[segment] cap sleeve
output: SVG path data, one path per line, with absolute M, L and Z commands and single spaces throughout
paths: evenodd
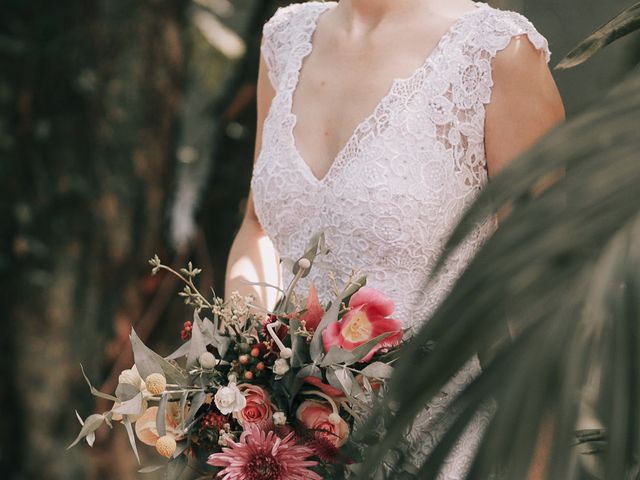
M 526 35 L 531 44 L 537 49 L 543 52 L 547 63 L 551 60 L 551 53 L 547 39 L 543 36 L 527 18 L 519 13 L 491 8 L 486 18 L 482 19 L 480 28 L 476 29 L 470 43 L 475 46 L 474 63 L 483 72 L 483 76 L 486 80 L 480 92 L 480 100 L 485 104 L 490 101 L 493 84 L 491 61 L 499 52 L 507 47 L 513 38 L 522 35 Z
M 279 7 L 269 20 L 264 24 L 262 31 L 262 37 L 260 49 L 268 69 L 268 76 L 274 88 L 278 87 L 287 60 L 292 47 L 292 31 L 295 26 L 294 17 L 300 9 L 302 4 L 293 4 L 283 7 Z

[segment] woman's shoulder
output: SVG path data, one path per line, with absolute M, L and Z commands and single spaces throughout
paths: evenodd
M 524 35 L 537 50 L 543 51 L 547 62 L 549 62 L 551 55 L 548 39 L 539 31 L 531 20 L 519 12 L 497 8 L 483 3 L 474 28 L 470 30 L 470 43 L 487 51 L 492 57 L 509 45 L 514 37 Z
M 270 36 L 276 33 L 281 32 L 288 28 L 293 28 L 300 25 L 299 22 L 303 19 L 302 17 L 309 15 L 318 10 L 326 7 L 327 4 L 331 4 L 336 2 L 325 2 L 317 0 L 318 1 L 310 1 L 299 3 L 294 3 L 277 8 L 276 12 L 264 23 L 263 32 L 263 36 Z

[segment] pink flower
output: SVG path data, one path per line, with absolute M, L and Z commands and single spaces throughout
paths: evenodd
M 323 480 L 320 476 L 308 468 L 317 465 L 317 461 L 307 460 L 313 455 L 313 451 L 307 447 L 296 444 L 293 432 L 282 438 L 278 437 L 273 431 L 265 432 L 254 424 L 248 424 L 246 429 L 241 435 L 239 442 L 228 440 L 228 447 L 223 447 L 222 452 L 210 455 L 207 461 L 209 465 L 224 468 L 216 475 L 224 480 Z
M 347 440 L 349 433 L 349 428 L 346 422 L 338 415 L 333 413 L 333 409 L 328 403 L 311 400 L 305 400 L 297 409 L 296 416 L 305 427 L 316 432 L 317 435 L 327 440 L 336 447 L 341 447 Z
M 309 294 L 305 308 L 305 313 L 300 318 L 300 320 L 304 320 L 306 329 L 313 332 L 318 326 L 325 312 L 319 302 L 315 285 L 312 283 L 309 290 Z
M 255 424 L 262 428 L 266 428 L 270 426 L 272 422 L 273 409 L 267 392 L 258 386 L 247 384 L 242 384 L 237 387 L 244 393 L 246 400 L 246 406 L 236 414 L 237 421 L 246 428 L 246 424 Z
M 398 345 L 402 339 L 402 330 L 401 323 L 397 320 L 387 317 L 393 313 L 395 306 L 392 300 L 386 297 L 379 291 L 369 287 L 363 287 L 351 297 L 349 304 L 349 310 L 340 321 L 330 324 L 322 333 L 324 348 L 327 353 L 334 344 L 350 351 L 384 333 L 391 332 L 391 335 L 373 347 L 370 352 L 360 361 L 368 362 L 379 349 Z

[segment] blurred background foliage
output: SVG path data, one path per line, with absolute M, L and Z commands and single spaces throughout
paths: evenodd
M 78 430 L 74 407 L 84 416 L 99 408 L 87 390 L 78 365 L 82 362 L 93 381 L 105 391 L 114 389 L 118 373 L 133 363 L 127 335 L 131 325 L 156 350 L 167 353 L 175 344 L 188 313 L 176 295 L 178 285 L 170 277 L 150 277 L 147 260 L 155 253 L 177 266 L 190 259 L 205 270 L 200 282 L 221 292 L 227 253 L 243 212 L 251 170 L 255 129 L 255 88 L 261 27 L 278 6 L 291 2 L 270 0 L 96 0 L 55 2 L 6 0 L 0 4 L 0 292 L 3 319 L 0 403 L 5 416 L 0 425 L 0 471 L 6 479 L 135 479 L 137 466 L 123 430 L 117 425 L 113 432 L 100 431 L 94 448 L 65 449 Z M 633 3 L 627 0 L 496 0 L 492 5 L 523 12 L 550 41 L 555 61 L 599 25 Z M 573 71 L 555 73 L 570 117 L 579 114 L 639 61 L 638 36 L 630 36 Z

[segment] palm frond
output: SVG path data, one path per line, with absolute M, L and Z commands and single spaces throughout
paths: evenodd
M 432 455 L 418 478 L 431 478 L 473 415 L 494 400 L 497 405 L 468 477 L 485 479 L 490 470 L 501 469 L 508 478 L 524 478 L 541 431 L 550 430 L 552 441 L 547 467 L 549 478 L 575 478 L 581 468 L 575 455 L 575 430 L 588 417 L 608 432 L 608 444 L 603 454 L 605 478 L 625 478 L 637 460 L 640 426 L 633 406 L 638 404 L 638 369 L 640 365 L 638 324 L 640 219 L 640 134 L 640 71 L 636 71 L 600 103 L 577 118 L 553 131 L 528 153 L 510 165 L 487 186 L 452 235 L 446 251 L 449 255 L 479 221 L 504 204 L 514 205 L 510 214 L 477 254 L 445 300 L 406 349 L 398 363 L 384 412 L 387 436 L 370 451 L 362 479 L 372 472 L 377 462 L 401 437 L 413 418 L 475 354 L 502 339 L 508 325 L 516 326 L 516 341 L 504 343 L 482 373 L 455 401 L 456 421 L 446 425 L 449 432 Z M 531 186 L 558 169 L 566 169 L 566 175 L 536 197 Z M 428 353 L 424 346 L 435 340 L 436 348 Z

